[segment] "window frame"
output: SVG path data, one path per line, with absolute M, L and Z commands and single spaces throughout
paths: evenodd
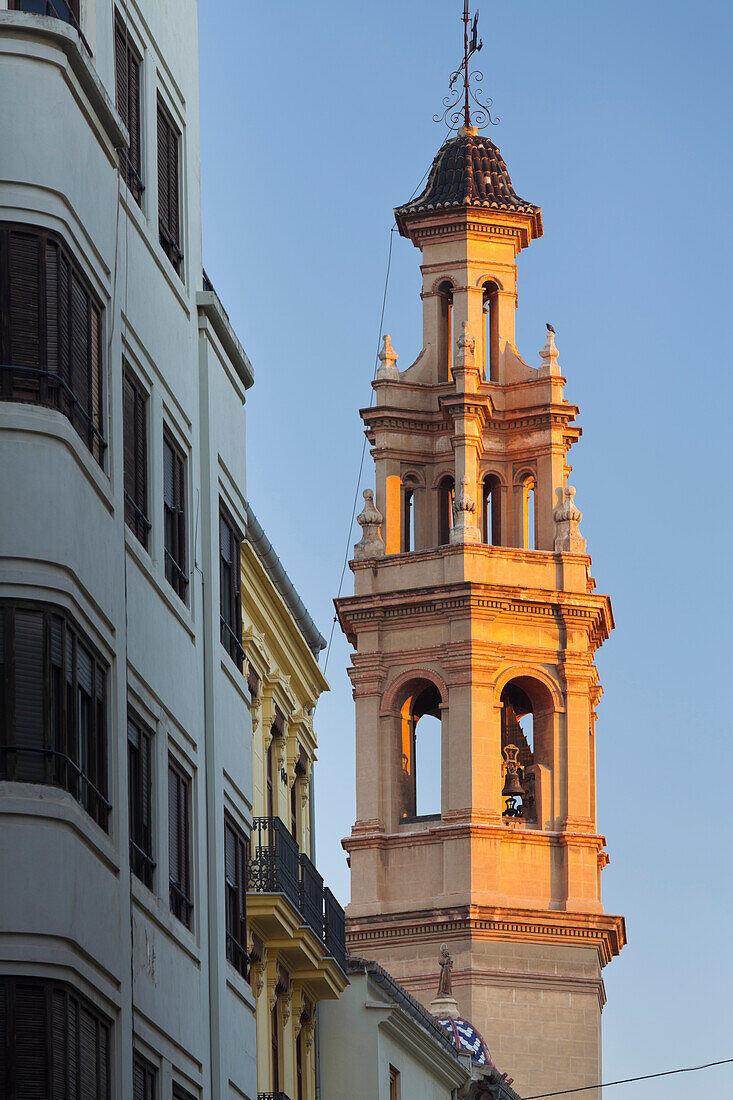
M 156 143 L 158 162 L 158 214 L 159 242 L 175 271 L 182 279 L 184 254 L 181 229 L 182 222 L 181 215 L 181 166 L 182 134 L 158 90 L 156 117 Z M 161 154 L 164 147 L 165 151 L 164 158 Z M 174 210 L 176 216 L 170 217 Z
M 138 1094 L 136 1090 L 137 1083 L 135 1077 L 138 1069 L 142 1075 L 142 1092 L 139 1096 L 139 1100 L 158 1100 L 158 1091 L 157 1087 L 158 1073 L 157 1068 L 137 1050 L 133 1050 L 133 1100 L 138 1100 Z
M 90 1066 L 84 1059 L 84 1038 L 89 1036 L 88 1025 L 83 1028 L 84 1014 L 94 1025 L 95 1044 L 92 1050 L 95 1100 L 109 1100 L 111 1087 L 111 1069 L 112 1021 L 91 1002 L 68 983 L 30 976 L 32 975 L 0 975 L 0 993 L 4 1000 L 6 1018 L 5 1055 L 6 1098 L 15 1097 L 19 1086 L 44 1087 L 46 1096 L 56 1095 L 65 1085 L 69 1095 L 79 1096 L 83 1071 Z M 18 1042 L 19 1010 L 18 989 L 36 990 L 39 994 L 33 1013 L 25 1012 L 25 1024 L 31 1019 L 40 1026 L 35 1034 L 35 1079 L 19 1080 L 22 1052 Z M 74 1061 L 69 1056 L 72 1039 L 72 1020 L 75 1052 Z M 75 1081 L 69 1080 L 76 1065 Z M 29 1030 L 24 1037 L 27 1045 L 30 1034 Z
M 249 956 L 247 950 L 247 914 L 246 903 L 249 856 L 249 840 L 229 814 L 224 813 L 225 903 L 226 958 L 243 978 L 248 979 Z M 233 847 L 233 866 L 230 859 L 229 842 L 230 836 Z
M 169 861 L 169 906 L 172 913 L 187 929 L 191 930 L 194 907 L 191 884 L 191 853 L 192 831 L 191 827 L 192 785 L 191 777 L 170 753 L 168 759 L 168 790 L 169 794 L 168 809 Z M 183 813 L 178 812 L 175 833 L 177 847 L 176 860 L 180 872 L 175 880 L 172 871 L 171 842 L 173 838 L 170 791 L 172 776 L 177 782 L 177 807 L 183 807 Z
M 149 551 L 149 536 L 152 526 L 150 519 L 148 459 L 148 408 L 149 394 L 139 382 L 127 361 L 123 359 L 123 482 L 125 523 L 145 549 Z M 126 386 L 132 392 L 131 423 L 127 418 Z M 130 456 L 128 444 L 133 448 Z
M 120 172 L 136 203 L 142 208 L 142 197 L 145 187 L 142 176 L 142 94 L 141 89 L 142 59 L 129 34 L 129 29 L 119 9 L 115 7 L 114 30 L 114 59 L 116 104 L 118 112 L 130 135 L 129 152 L 121 147 L 119 151 Z M 121 72 L 119 66 L 123 59 L 120 54 L 124 54 L 125 71 L 124 76 L 124 90 L 121 86 Z
M 186 604 L 190 578 L 187 569 L 187 456 L 168 427 L 164 424 L 163 433 L 163 475 L 164 537 L 164 566 L 166 579 L 181 600 Z M 171 451 L 173 464 L 172 471 L 172 482 L 173 498 L 169 502 L 166 496 L 166 471 L 167 449 Z
M 106 383 L 104 347 L 105 310 L 77 259 L 59 234 L 40 226 L 11 221 L 0 221 L 0 399 L 52 408 L 64 415 L 99 465 L 103 466 L 107 445 L 104 434 Z M 85 305 L 85 315 L 79 314 L 82 301 Z
M 15 782 L 33 782 L 61 788 L 71 795 L 100 827 L 107 832 L 111 805 L 108 799 L 108 722 L 107 681 L 109 666 L 70 614 L 61 606 L 37 601 L 0 600 L 0 631 L 2 635 L 2 663 L 0 667 L 2 711 L 0 716 L 6 739 L 0 746 L 0 777 Z M 28 698 L 42 714 L 41 744 L 18 743 L 18 675 L 28 675 L 30 684 Z M 18 669 L 17 613 L 37 616 L 40 620 L 40 655 L 33 652 L 30 634 L 21 639 L 21 665 Z M 43 769 L 23 774 L 23 754 L 43 758 Z M 34 681 L 31 661 L 34 656 L 41 689 L 40 701 L 33 694 Z
M 154 855 L 154 823 L 153 812 L 154 770 L 153 733 L 134 711 L 128 708 L 127 719 L 129 833 L 130 858 L 130 869 L 149 889 L 153 889 L 153 877 L 156 866 Z M 131 726 L 137 737 L 137 745 L 131 736 Z M 131 749 L 136 751 L 134 763 Z M 145 782 L 145 771 L 147 771 L 147 790 Z M 147 770 L 145 767 L 145 757 L 147 757 Z M 147 826 L 144 820 L 147 814 Z
M 219 517 L 219 574 L 220 596 L 220 641 L 241 673 L 244 669 L 244 651 L 242 643 L 241 578 L 241 547 L 243 539 L 227 508 L 220 498 Z M 223 534 L 225 528 L 232 551 L 232 561 L 225 559 Z M 229 573 L 228 581 L 226 577 L 227 569 Z

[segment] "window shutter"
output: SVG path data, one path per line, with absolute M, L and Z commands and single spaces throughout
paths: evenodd
M 237 837 L 231 826 L 225 823 L 225 875 L 227 883 L 236 890 L 237 884 Z
M 135 421 L 134 425 L 135 437 L 135 467 L 136 475 L 134 500 L 141 511 L 147 518 L 147 442 L 146 419 L 146 398 L 139 388 L 135 397 Z M 147 528 L 143 526 L 143 543 L 147 547 Z
M 103 427 L 102 414 L 102 366 L 100 313 L 92 303 L 88 302 L 90 329 L 90 359 L 89 363 L 90 387 L 91 391 L 90 396 L 91 403 L 89 411 L 94 428 L 101 436 Z M 100 441 L 94 434 L 91 443 L 91 449 L 97 461 L 101 461 Z
M 44 744 L 44 671 L 43 614 L 39 612 L 15 609 L 15 742 L 19 749 L 43 750 Z M 45 759 L 39 750 L 28 753 L 19 752 L 17 756 L 16 779 L 27 782 L 43 782 L 45 774 Z
M 5 984 L 0 984 L 0 1097 L 5 1098 L 7 1091 L 7 1078 L 8 1074 L 6 1053 L 8 1044 L 8 1019 L 7 988 Z
M 97 1059 L 98 1045 L 98 1023 L 96 1019 L 84 1006 L 79 1005 L 79 1034 L 78 1038 L 79 1048 L 79 1100 L 100 1100 L 100 1093 L 98 1089 L 99 1080 Z
M 169 154 L 168 124 L 160 102 L 158 102 L 157 113 L 157 144 L 158 170 L 159 216 L 167 228 L 169 226 Z
M 40 325 L 41 312 L 40 279 L 40 236 L 12 231 L 9 240 L 9 301 L 10 365 L 41 369 L 40 357 L 41 338 Z
M 46 344 L 47 366 L 48 371 L 54 374 L 59 374 L 59 249 L 57 243 L 47 239 L 45 248 L 46 296 Z
M 124 124 L 129 128 L 129 87 L 127 53 L 128 53 L 125 28 L 118 15 L 115 22 L 115 58 L 116 96 L 117 108 Z
M 52 996 L 52 1021 L 51 1030 L 52 1052 L 53 1094 L 52 1100 L 67 1100 L 69 1093 L 66 1088 L 67 1068 L 67 1055 L 69 1044 L 67 1036 L 67 1021 L 69 1006 L 69 1000 L 67 994 L 62 990 L 54 988 Z
M 23 1100 L 47 1100 L 50 1094 L 48 1057 L 46 1037 L 47 1015 L 46 989 L 41 985 L 26 985 L 18 982 L 15 987 L 15 1090 L 17 1097 Z
M 128 47 L 128 53 L 129 119 L 127 123 L 130 135 L 130 147 L 129 154 L 130 160 L 136 172 L 141 176 L 141 139 L 140 116 L 140 64 L 132 49 Z M 139 184 L 133 179 L 133 185 L 132 189 L 138 202 L 140 201 L 140 191 Z
M 140 846 L 145 850 L 146 854 L 150 854 L 150 818 L 151 796 L 151 738 L 142 730 L 140 735 L 141 789 L 142 831 Z
M 164 440 L 164 502 L 171 510 L 175 510 L 176 505 L 175 498 L 175 458 L 173 449 L 168 440 Z
M 75 274 L 71 276 L 71 316 L 70 320 L 71 338 L 71 387 L 78 401 L 87 414 L 91 414 L 91 390 L 89 374 L 90 358 L 90 343 L 88 305 L 88 299 L 85 291 Z M 77 416 L 75 423 L 78 431 L 86 437 L 88 429 L 82 418 Z
M 68 260 L 63 255 L 59 255 L 59 305 L 60 309 L 58 337 L 59 357 L 59 372 L 61 376 L 68 385 L 72 385 L 71 357 L 70 304 L 70 266 Z M 64 395 L 62 408 L 66 409 L 66 399 Z
M 169 766 L 168 781 L 169 815 L 169 873 L 170 879 L 174 884 L 179 885 L 181 880 L 181 863 L 179 847 L 180 825 L 181 814 L 179 777 L 173 768 Z
M 126 493 L 134 500 L 136 496 L 135 431 L 135 389 L 127 374 L 123 374 L 123 454 L 124 488 Z M 127 520 L 134 526 L 134 512 Z

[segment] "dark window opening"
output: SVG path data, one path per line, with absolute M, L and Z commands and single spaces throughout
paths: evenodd
M 451 379 L 452 371 L 453 317 L 453 288 L 449 282 L 443 282 L 438 289 L 439 312 L 438 319 L 438 345 L 437 349 L 438 365 L 438 382 L 446 382 Z
M 390 1065 L 389 1068 L 389 1100 L 400 1100 L 400 1073 L 394 1066 Z
M 140 206 L 144 187 L 141 175 L 141 132 L 140 75 L 141 59 L 130 42 L 128 30 L 118 11 L 115 18 L 115 58 L 116 102 L 118 111 L 123 122 L 128 129 L 130 142 L 128 150 L 120 149 L 119 156 L 121 174 L 136 201 Z
M 148 537 L 151 526 L 148 515 L 147 436 L 147 396 L 126 366 L 123 373 L 123 440 L 125 519 L 127 525 L 144 547 L 148 549 Z
M 110 805 L 107 799 L 106 669 L 65 611 L 50 605 L 5 605 L 0 607 L 0 779 L 55 785 L 69 792 L 101 827 L 106 829 Z
M 482 482 L 482 507 L 481 511 L 482 527 L 482 540 L 486 545 L 501 546 L 501 488 L 499 480 L 495 475 L 486 475 Z
M 498 285 L 492 281 L 488 281 L 483 284 L 483 314 L 484 318 L 483 331 L 483 364 L 484 378 L 493 381 L 499 381 L 499 348 Z
M 450 532 L 453 526 L 453 508 L 455 493 L 455 482 L 453 476 L 446 476 L 441 481 L 438 487 L 438 545 L 447 545 L 450 540 Z
M 102 465 L 106 445 L 103 434 L 103 387 L 102 310 L 81 272 L 56 234 L 30 227 L 0 224 L 0 400 L 23 402 L 56 409 L 66 416 L 96 460 Z
M 277 998 L 271 1012 L 271 1038 L 272 1090 L 276 1095 L 280 1090 L 279 1043 L 279 1020 L 278 1003 Z
M 181 276 L 183 256 L 181 245 L 180 224 L 179 168 L 180 146 L 180 134 L 172 120 L 170 115 L 158 97 L 157 112 L 158 193 L 159 205 L 159 238 L 161 246 L 177 273 Z
M 521 816 L 534 819 L 534 772 L 532 768 L 534 761 L 534 712 L 532 702 L 526 691 L 518 683 L 512 682 L 504 687 L 501 696 L 501 746 L 504 763 L 503 792 L 506 813 L 517 815 L 517 809 L 521 810 Z M 515 799 L 511 805 L 508 801 L 509 797 Z
M 249 845 L 243 834 L 227 816 L 225 822 L 225 903 L 226 925 L 226 958 L 243 977 L 247 977 L 248 956 L 246 949 L 246 898 Z
M 536 549 L 536 487 L 535 478 L 530 474 L 525 477 L 521 485 L 521 521 L 522 525 L 521 544 L 524 548 Z
M 222 644 L 241 672 L 243 670 L 244 652 L 241 642 L 242 636 L 240 576 L 241 572 L 240 554 L 242 538 L 223 506 L 220 503 L 220 631 Z
M 169 850 L 169 882 L 170 908 L 172 912 L 187 928 L 191 927 L 193 908 L 191 892 L 190 844 L 191 840 L 190 809 L 190 778 L 176 765 L 169 761 L 168 776 Z
M 168 432 L 164 430 L 164 537 L 165 571 L 166 578 L 180 598 L 185 602 L 189 579 L 186 569 L 186 539 L 185 478 L 186 464 L 184 455 Z
M 409 819 L 418 816 L 441 815 L 441 762 L 442 748 L 441 697 L 436 685 L 428 684 L 417 688 L 414 693 L 407 697 L 402 707 L 401 752 L 402 819 Z
M 403 495 L 403 552 L 410 552 L 415 549 L 414 512 L 414 490 L 411 488 L 405 488 Z
M 67 1100 L 108 1100 L 110 1085 L 109 1063 L 110 1023 L 97 1009 L 65 984 L 20 977 L 2 977 L 0 981 L 0 1035 L 3 1041 L 0 1045 L 0 1097 L 15 1100 Z
M 152 888 L 154 870 L 156 865 L 153 856 L 152 795 L 152 733 L 136 718 L 128 713 L 128 780 L 130 835 L 130 863 L 132 872 L 148 887 Z
M 302 1030 L 299 1030 L 296 1040 L 296 1096 L 297 1100 L 303 1100 L 304 1096 L 304 1083 L 302 1034 Z

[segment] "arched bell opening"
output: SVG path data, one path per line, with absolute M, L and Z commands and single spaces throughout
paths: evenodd
M 397 787 L 397 820 L 402 821 L 425 817 L 439 816 L 441 812 L 441 767 L 442 745 L 441 695 L 435 683 L 418 681 L 409 687 L 401 708 L 399 757 L 400 775 Z
M 411 552 L 418 548 L 417 535 L 418 512 L 417 505 L 417 489 L 421 487 L 416 474 L 409 473 L 403 477 L 402 488 L 402 499 L 401 518 L 402 522 L 401 541 L 401 552 Z
M 551 694 L 544 684 L 530 676 L 522 676 L 509 681 L 501 691 L 502 813 L 508 817 L 521 817 L 529 822 L 542 824 L 549 813 L 549 801 L 551 797 L 551 780 L 554 752 L 554 704 Z
M 446 382 L 450 380 L 452 369 L 453 321 L 453 286 L 449 281 L 445 281 L 439 285 L 437 292 L 439 305 L 437 353 L 438 361 L 438 382 Z
M 482 285 L 483 297 L 483 376 L 486 380 L 499 381 L 499 334 L 498 285 L 492 280 L 488 280 Z
M 482 481 L 481 510 L 482 540 L 486 545 L 498 546 L 502 545 L 502 517 L 501 484 L 499 478 L 492 474 L 486 474 Z
M 521 477 L 517 486 L 519 509 L 519 546 L 528 549 L 537 549 L 536 512 L 536 480 L 533 472 L 526 472 Z
M 452 475 L 446 475 L 440 481 L 437 489 L 438 501 L 438 545 L 448 545 L 450 538 L 450 534 L 453 524 L 453 507 L 455 495 L 455 481 Z

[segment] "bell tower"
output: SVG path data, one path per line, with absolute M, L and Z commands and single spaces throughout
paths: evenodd
M 423 194 L 395 211 L 399 231 L 422 252 L 424 346 L 415 362 L 402 372 L 387 336 L 374 383 L 375 403 L 361 412 L 375 465 L 376 494 L 367 489 L 353 562 L 354 596 L 337 600 L 338 619 L 354 650 L 350 672 L 356 707 L 356 821 L 344 845 L 349 854 L 352 886 L 346 936 L 351 953 L 376 959 L 427 1006 L 434 995 L 435 958 L 445 942 L 454 961 L 453 990 L 461 1013 L 483 1033 L 497 1067 L 511 1075 L 521 1095 L 595 1084 L 601 1080 L 600 1014 L 605 998 L 601 970 L 625 943 L 624 918 L 603 913 L 599 875 L 608 858 L 595 818 L 595 713 L 602 692 L 593 656 L 613 627 L 610 599 L 596 592 L 568 477 L 567 451 L 578 438 L 577 407 L 567 401 L 551 327 L 537 368 L 527 365 L 515 348 L 518 253 L 543 233 L 540 208 L 517 197 L 498 147 L 465 124 L 439 149 Z M 421 731 L 440 722 L 440 748 L 429 761 L 421 751 Z M 432 813 L 419 812 L 421 785 L 438 784 L 441 796 Z

